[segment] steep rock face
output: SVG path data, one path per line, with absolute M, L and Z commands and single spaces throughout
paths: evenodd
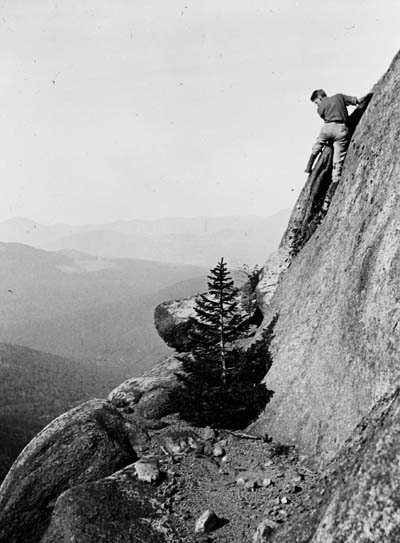
M 400 447 L 400 392 L 398 388 L 394 393 L 381 399 L 369 415 L 359 424 L 335 461 L 328 465 L 320 480 L 308 506 L 308 512 L 293 519 L 276 536 L 275 543 L 357 543 L 362 542 L 397 543 L 400 539 L 400 515 L 399 510 L 400 492 L 399 488 L 400 476 L 400 467 L 398 454 Z
M 400 55 L 397 55 L 388 71 L 374 89 L 374 95 L 353 137 L 346 159 L 342 179 L 332 201 L 328 214 L 281 279 L 265 315 L 265 323 L 269 322 L 273 315 L 278 314 L 273 345 L 274 362 L 266 380 L 268 388 L 274 391 L 274 396 L 265 413 L 253 427 L 254 431 L 266 431 L 278 440 L 296 443 L 307 455 L 319 455 L 322 460 L 332 457 L 361 419 L 381 396 L 391 391 L 399 380 L 400 368 L 398 357 L 400 342 L 400 182 Z
M 330 188 L 334 194 L 334 188 L 331 184 L 332 176 L 332 169 L 333 149 L 331 145 L 327 145 L 320 154 L 315 165 L 304 186 L 291 214 L 289 222 L 280 244 L 278 250 L 271 254 L 262 269 L 256 289 L 256 296 L 258 304 L 262 312 L 266 312 L 279 283 L 284 274 L 296 256 L 318 227 L 325 215 L 322 208 L 326 196 Z M 364 97 L 361 104 L 350 115 L 348 124 L 350 136 L 352 136 L 372 97 L 372 92 Z
M 9 543 L 38 542 L 45 531 L 56 498 L 65 490 L 78 484 L 102 478 L 134 461 L 136 457 L 128 438 L 128 424 L 114 406 L 103 400 L 92 400 L 60 416 L 43 429 L 25 448 L 15 462 L 0 488 L 0 540 Z
M 142 483 L 136 479 L 134 466 L 129 466 L 123 470 L 98 481 L 79 485 L 63 493 L 57 500 L 49 527 L 40 543 L 67 543 L 74 541 L 85 543 L 98 543 L 102 542 L 125 543 L 132 541 L 163 543 L 167 541 L 177 541 L 175 534 L 169 524 L 165 513 L 155 496 L 154 488 L 147 483 Z
M 327 145 L 320 155 L 313 170 L 309 176 L 292 212 L 288 225 L 278 249 L 269 256 L 260 273 L 260 279 L 256 288 L 256 295 L 259 306 L 264 314 L 267 311 L 280 281 L 292 262 L 296 255 L 323 218 L 320 212 L 331 178 L 333 149 Z

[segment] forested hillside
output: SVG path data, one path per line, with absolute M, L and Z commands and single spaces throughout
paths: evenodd
M 121 375 L 112 367 L 101 367 L 91 363 L 78 362 L 15 345 L 0 343 L 0 480 L 4 477 L 12 462 L 25 444 L 51 420 L 72 407 L 87 399 L 95 397 L 103 397 L 108 393 L 111 382 L 115 385 L 121 381 Z

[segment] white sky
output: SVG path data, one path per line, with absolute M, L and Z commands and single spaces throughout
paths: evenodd
M 0 180 L 3 191 L 0 200 L 0 221 L 17 215 L 43 222 L 94 223 L 123 219 L 205 215 L 268 215 L 293 204 L 307 177 L 303 171 L 321 123 L 309 98 L 313 89 L 323 87 L 330 95 L 337 92 L 365 95 L 386 70 L 399 47 L 400 4 L 399 0 L 79 0 L 0 0 L 0 61 L 2 77 L 0 88 Z

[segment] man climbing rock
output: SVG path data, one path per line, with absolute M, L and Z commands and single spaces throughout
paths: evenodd
M 331 198 L 334 193 L 340 179 L 344 160 L 346 155 L 349 142 L 348 117 L 347 106 L 357 106 L 361 104 L 364 98 L 359 99 L 356 97 L 342 94 L 338 94 L 328 97 L 324 90 L 320 89 L 313 92 L 310 99 L 317 105 L 317 111 L 324 121 L 324 124 L 318 137 L 312 148 L 312 153 L 304 173 L 311 173 L 314 161 L 322 150 L 325 145 L 329 143 L 333 143 L 333 161 L 332 182 L 326 195 L 322 210 L 327 211 Z

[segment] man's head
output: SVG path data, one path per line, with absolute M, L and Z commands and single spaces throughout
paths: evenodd
M 327 97 L 327 96 L 326 92 L 322 89 L 316 89 L 318 90 L 314 90 L 311 96 L 310 100 L 318 106 L 321 102 L 323 98 Z

